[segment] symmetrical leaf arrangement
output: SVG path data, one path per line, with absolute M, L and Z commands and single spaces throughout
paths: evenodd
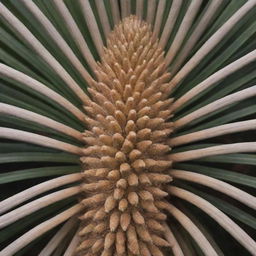
M 256 225 L 255 211 L 256 207 L 255 189 L 256 141 L 256 84 L 256 0 L 38 0 L 2 0 L 0 4 L 0 59 L 0 159 L 1 169 L 0 234 L 0 256 L 21 255 L 107 256 L 222 255 L 256 255 L 256 244 L 254 240 Z

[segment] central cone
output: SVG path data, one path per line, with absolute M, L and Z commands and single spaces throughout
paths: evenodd
M 123 255 L 162 256 L 162 247 L 169 247 L 168 243 L 164 238 L 164 224 L 166 217 L 157 206 L 167 195 L 164 185 L 172 180 L 168 173 L 171 163 L 168 159 L 167 154 L 170 149 L 167 138 L 173 129 L 172 123 L 167 121 L 171 116 L 172 99 L 168 99 L 170 87 L 168 83 L 170 76 L 166 69 L 163 50 L 158 46 L 158 41 L 153 38 L 150 26 L 146 23 L 132 16 L 124 19 L 110 34 L 101 61 L 96 70 L 97 80 L 92 82 L 89 92 L 92 99 L 85 108 L 88 115 L 86 119 L 88 130 L 84 132 L 84 140 L 86 144 L 84 155 L 81 159 L 84 166 L 84 181 L 83 185 L 84 195 L 82 202 L 85 206 L 86 211 L 81 218 L 82 222 L 80 231 L 81 241 L 77 249 L 78 255 L 99 255 L 104 256 Z

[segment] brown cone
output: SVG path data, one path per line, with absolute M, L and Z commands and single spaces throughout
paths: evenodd
M 87 211 L 82 214 L 81 243 L 78 248 L 82 255 L 161 255 L 161 248 L 168 246 L 168 242 L 164 240 L 163 231 L 164 215 L 154 202 L 161 200 L 166 196 L 165 185 L 172 180 L 167 171 L 172 163 L 167 159 L 167 154 L 170 149 L 166 142 L 166 138 L 172 131 L 172 123 L 166 121 L 171 116 L 170 105 L 172 101 L 167 96 L 169 74 L 165 70 L 164 56 L 163 51 L 159 48 L 157 40 L 153 40 L 150 25 L 132 16 L 123 20 L 110 34 L 107 41 L 107 46 L 95 73 L 98 81 L 92 81 L 92 88 L 88 89 L 92 100 L 84 107 L 88 115 L 85 121 L 89 130 L 84 132 L 84 139 L 86 146 L 81 160 L 84 166 L 83 174 L 84 180 L 84 197 L 83 202 Z

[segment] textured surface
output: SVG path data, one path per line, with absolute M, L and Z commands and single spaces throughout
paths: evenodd
M 96 72 L 98 82 L 93 82 L 92 87 L 88 90 L 93 101 L 84 108 L 90 114 L 86 120 L 90 130 L 84 133 L 84 140 L 87 146 L 84 150 L 84 155 L 81 159 L 84 164 L 84 183 L 83 188 L 86 198 L 82 201 L 86 208 L 80 233 L 83 240 L 77 250 L 90 253 L 87 255 L 116 255 L 162 255 L 159 248 L 168 246 L 168 242 L 163 239 L 163 223 L 166 216 L 157 208 L 155 203 L 167 195 L 164 185 L 172 180 L 167 171 L 171 164 L 167 157 L 167 152 L 171 149 L 165 144 L 167 136 L 172 132 L 173 123 L 167 121 L 171 115 L 171 106 L 172 99 L 167 99 L 171 88 L 167 82 L 170 74 L 165 71 L 164 53 L 158 45 L 158 41 L 152 39 L 152 34 L 150 26 L 134 17 L 128 17 L 119 24 L 109 36 L 108 41 L 101 64 L 99 64 Z

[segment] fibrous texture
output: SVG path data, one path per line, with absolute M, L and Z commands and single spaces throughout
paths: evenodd
M 97 79 L 88 90 L 92 99 L 84 109 L 90 114 L 86 119 L 88 126 L 88 130 L 84 132 L 84 141 L 88 145 L 83 151 L 82 161 L 84 165 L 84 182 L 82 186 L 86 199 L 81 201 L 87 209 L 82 217 L 83 222 L 80 234 L 83 242 L 78 246 L 78 251 L 86 251 L 96 255 L 143 255 L 156 254 L 161 255 L 160 247 L 170 245 L 164 238 L 164 229 L 163 224 L 166 217 L 157 206 L 157 201 L 161 201 L 166 195 L 165 187 L 172 179 L 168 172 L 172 162 L 168 160 L 169 146 L 166 142 L 173 129 L 173 123 L 169 121 L 171 115 L 172 99 L 167 99 L 171 89 L 167 82 L 170 76 L 166 69 L 163 50 L 159 46 L 157 40 L 153 39 L 151 30 L 149 25 L 135 17 L 128 17 L 123 20 L 108 37 L 108 41 L 101 62 L 95 71 Z
M 1 0 L 0 5 L 0 250 L 0 256 L 170 256 L 187 256 L 196 255 L 217 256 L 256 255 L 255 229 L 256 189 L 255 165 L 256 139 L 255 135 L 256 125 L 256 36 L 256 0 L 89 0 Z

